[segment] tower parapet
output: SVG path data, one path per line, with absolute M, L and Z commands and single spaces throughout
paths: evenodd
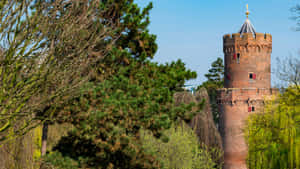
M 247 51 L 250 52 L 259 52 L 263 50 L 268 53 L 272 53 L 272 36 L 269 34 L 259 33 L 255 33 L 254 35 L 251 33 L 245 33 L 241 34 L 239 33 L 235 33 L 233 34 L 228 34 L 224 35 L 223 39 L 224 47 L 224 52 L 225 54 L 235 52 Z

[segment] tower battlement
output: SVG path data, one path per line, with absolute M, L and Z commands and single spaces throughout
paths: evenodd
M 260 33 L 251 34 L 253 33 L 241 33 L 243 34 L 237 33 L 233 33 L 235 34 L 230 34 L 224 35 L 223 40 L 224 46 L 223 50 L 225 54 L 231 54 L 235 52 L 247 52 L 260 53 L 262 52 L 267 53 L 271 53 L 272 51 L 272 35 L 268 34 Z
M 261 41 L 270 42 L 268 43 L 272 42 L 272 35 L 267 33 L 266 34 L 262 33 L 254 33 L 256 34 L 249 33 L 241 33 L 243 34 L 238 33 L 234 33 L 232 34 L 227 34 L 223 36 L 224 43 L 233 43 L 237 41 L 245 41 L 254 40 L 261 42 Z

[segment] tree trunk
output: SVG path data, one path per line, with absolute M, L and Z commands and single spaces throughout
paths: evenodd
M 41 156 L 44 156 L 46 154 L 47 148 L 47 142 L 48 128 L 48 124 L 46 121 L 43 125 L 42 134 L 42 141 L 41 152 Z

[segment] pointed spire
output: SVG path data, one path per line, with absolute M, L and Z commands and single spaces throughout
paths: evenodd
M 243 33 L 250 33 L 255 34 L 255 30 L 249 19 L 249 15 L 250 13 L 248 7 L 248 3 L 246 6 L 247 9 L 246 14 L 246 18 L 247 16 L 245 23 L 244 23 L 239 31 L 239 32 L 242 36 Z
M 247 19 L 248 18 L 250 13 L 248 9 L 248 3 L 246 6 L 247 9 L 246 14 Z

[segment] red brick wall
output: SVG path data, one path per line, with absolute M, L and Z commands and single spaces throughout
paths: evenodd
M 276 95 L 279 91 L 276 89 L 265 89 L 245 88 L 241 89 L 235 88 L 226 88 L 218 90 L 219 98 L 218 100 L 219 104 L 219 108 L 221 112 L 220 125 L 221 134 L 223 139 L 223 144 L 225 159 L 224 169 L 247 169 L 246 164 L 247 153 L 248 153 L 247 145 L 244 138 L 244 128 L 247 119 L 249 115 L 255 113 L 264 111 L 263 110 L 265 100 L 269 100 L 272 95 Z M 248 112 L 249 107 L 254 107 L 255 111 Z
M 271 89 L 271 69 L 270 65 L 272 48 L 272 35 L 257 33 L 254 37 L 251 33 L 242 35 L 238 34 L 226 35 L 224 37 L 225 71 L 225 88 L 219 90 L 219 96 L 218 101 L 221 114 L 220 123 L 220 128 L 223 141 L 224 152 L 225 158 L 224 169 L 247 169 L 246 162 L 248 151 L 247 145 L 244 136 L 244 129 L 248 116 L 253 113 L 262 112 L 264 107 L 264 102 L 274 95 L 278 93 L 278 89 Z M 252 79 L 249 78 L 249 72 L 253 75 Z M 252 107 L 254 107 L 255 111 L 252 111 Z
M 251 88 L 249 87 L 257 88 L 271 88 L 270 81 L 270 75 L 271 71 L 270 62 L 272 47 L 272 39 L 271 35 L 267 34 L 259 34 L 258 32 L 255 38 L 251 33 L 249 34 L 244 34 L 241 38 L 240 34 L 226 35 L 224 37 L 224 43 L 225 65 L 225 88 Z M 249 73 L 253 73 L 256 78 L 251 80 L 249 77 Z M 240 55 L 239 62 L 237 56 Z

